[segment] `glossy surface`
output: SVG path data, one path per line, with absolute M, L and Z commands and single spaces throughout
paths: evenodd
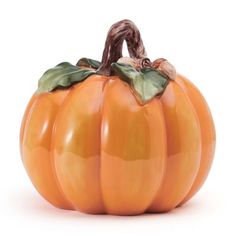
M 33 96 L 27 107 L 22 123 L 20 140 L 22 159 L 26 169 L 34 185 L 43 197 L 56 206 L 61 208 L 78 210 L 95 214 L 104 213 L 124 215 L 133 215 L 145 212 L 166 212 L 184 203 L 196 193 L 206 179 L 213 159 L 215 144 L 215 133 L 213 121 L 210 112 L 204 99 L 198 90 L 187 80 L 180 76 L 174 81 L 170 82 L 163 95 L 142 106 L 136 100 L 128 84 L 124 83 L 117 77 L 108 77 L 93 75 L 83 82 L 68 89 Z

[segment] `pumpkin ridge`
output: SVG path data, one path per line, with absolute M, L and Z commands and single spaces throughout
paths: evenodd
M 198 170 L 196 172 L 195 176 L 189 189 L 183 197 L 181 201 L 175 206 L 178 207 L 178 206 L 190 192 L 196 180 L 196 178 L 199 172 L 201 160 L 202 158 L 202 136 L 200 127 L 200 123 L 197 112 L 196 113 L 196 109 L 193 105 L 192 102 L 187 93 L 186 89 L 183 88 L 180 83 L 176 80 L 176 84 L 182 91 L 185 95 L 191 105 L 193 111 L 197 121 L 198 121 L 198 124 L 200 132 L 200 143 L 201 145 L 199 159 L 200 159 L 199 161 Z
M 207 146 L 206 148 L 204 141 L 208 138 L 204 138 L 204 135 L 205 131 L 203 127 L 206 120 L 201 120 L 199 116 L 203 115 L 202 114 L 198 109 L 195 103 L 195 106 L 194 103 L 194 97 L 191 97 L 190 90 L 194 90 L 197 95 L 197 100 L 201 103 L 207 114 L 207 117 L 209 120 L 211 131 L 210 129 L 209 133 L 213 134 L 211 135 L 214 140 L 215 138 L 215 130 L 212 116 L 209 109 L 208 105 L 201 93 L 195 85 L 194 85 L 188 80 L 181 76 L 178 76 L 176 83 L 185 91 L 186 95 L 190 94 L 189 99 L 194 109 L 199 122 L 201 137 L 201 141 L 202 145 L 201 154 L 200 159 L 201 157 L 199 168 L 197 174 L 193 183 L 189 191 L 183 199 L 178 205 L 179 206 L 183 205 L 183 204 L 197 193 L 205 181 L 209 173 L 213 160 L 214 154 L 215 144 L 215 142 L 211 148 L 210 146 L 210 153 L 206 152 Z
M 55 166 L 57 175 L 61 186 L 67 198 L 74 206 L 75 210 L 78 210 L 92 214 L 103 214 L 103 207 L 99 176 L 99 143 L 98 139 L 100 126 L 99 124 L 100 116 L 99 110 L 101 105 L 100 100 L 102 96 L 101 92 L 104 80 L 100 75 L 93 75 L 85 81 L 83 83 L 75 85 L 71 90 L 70 94 L 65 101 L 64 106 L 59 114 L 56 122 L 57 122 L 58 131 L 55 140 L 55 150 L 59 150 L 55 156 Z M 65 150 L 60 151 L 60 143 L 64 141 L 68 133 L 68 127 L 74 134 L 74 138 L 69 141 Z M 79 139 L 86 139 L 93 137 L 89 135 L 96 135 L 96 139 L 95 149 L 93 149 L 94 140 L 92 141 L 84 141 Z M 92 107 L 93 107 L 97 110 L 94 114 L 96 117 L 94 123 L 90 111 L 95 111 Z M 87 123 L 83 123 L 86 116 L 91 120 Z M 81 174 L 85 179 L 84 185 L 81 181 Z M 85 149 L 80 149 L 84 145 L 88 145 L 85 143 L 89 143 L 89 146 L 85 147 Z M 91 170 L 96 171 L 96 173 L 93 177 Z M 96 129 L 96 134 L 94 132 L 90 125 Z M 91 190 L 90 184 L 95 187 L 94 190 Z M 99 101 L 94 107 L 95 99 Z M 96 94 L 89 94 L 91 90 Z M 74 125 L 70 126 L 70 122 L 74 123 Z M 86 107 L 83 103 L 82 100 L 86 103 Z M 77 143 L 72 144 L 73 140 Z M 65 125 L 61 125 L 63 121 Z M 78 168 L 80 165 L 82 169 Z
M 61 107 L 63 107 L 67 99 L 70 95 L 72 92 L 73 87 L 69 89 L 68 92 L 63 99 L 63 100 L 59 106 L 58 109 L 57 113 L 55 117 L 52 129 L 50 142 L 50 157 L 52 169 L 53 175 L 59 191 L 60 192 L 62 197 L 65 201 L 70 207 L 72 210 L 76 210 L 71 201 L 67 198 L 65 192 L 64 194 L 63 188 L 61 185 L 57 175 L 55 166 L 55 162 L 54 147 L 53 149 L 54 144 L 53 139 L 54 141 L 55 129 L 57 121 L 57 118 Z M 80 83 L 79 86 L 81 85 Z
M 182 92 L 185 96 L 189 103 L 191 107 L 191 109 L 194 115 L 198 125 L 199 134 L 200 134 L 199 138 L 200 138 L 199 156 L 199 160 L 198 167 L 196 171 L 195 176 L 193 179 L 192 183 L 189 188 L 187 192 L 182 198 L 182 200 L 174 207 L 177 207 L 189 193 L 191 190 L 193 186 L 197 176 L 199 172 L 202 156 L 202 135 L 201 131 L 199 118 L 195 107 L 194 106 L 191 100 L 188 95 L 186 90 L 181 86 L 179 82 L 175 81 L 175 83 L 177 86 Z
M 29 149 L 22 157 L 23 162 L 25 167 L 28 171 L 28 174 L 33 184 L 38 191 L 41 196 L 48 201 L 53 205 L 60 208 L 68 208 L 63 199 L 54 178 L 52 178 L 52 165 L 48 163 L 51 161 L 49 159 L 43 160 L 45 161 L 39 159 L 43 158 L 50 158 L 50 150 L 48 147 L 46 156 L 39 157 L 39 155 L 44 155 L 45 153 L 39 153 L 38 148 L 44 148 L 40 140 L 37 140 L 37 137 L 33 136 L 30 132 L 30 126 L 32 129 L 32 123 L 34 120 L 34 124 L 38 125 L 43 122 L 43 120 L 39 121 L 40 120 L 36 121 L 35 118 L 38 111 L 36 110 L 45 105 L 45 101 L 46 103 L 48 99 L 47 96 L 55 96 L 55 94 L 44 94 L 39 96 L 34 94 L 34 100 L 32 104 L 29 104 L 30 106 L 28 110 L 27 118 L 22 139 L 21 148 L 24 149 L 25 144 L 25 138 L 28 143 L 29 141 L 30 134 L 33 139 L 31 145 L 27 144 Z M 43 168 L 46 162 L 46 172 L 44 178 L 49 175 L 50 186 L 53 188 L 51 192 L 48 192 L 48 189 L 46 190 L 37 179 L 37 176 L 31 172 L 35 169 L 37 174 L 38 170 L 41 174 L 39 168 Z M 50 134 L 50 130 L 44 132 L 47 132 Z M 38 157 L 35 159 L 34 154 Z M 51 129 L 49 125 L 48 129 Z
M 147 208 L 154 197 L 162 176 L 164 163 L 163 156 L 165 152 L 165 139 L 161 136 L 165 134 L 162 125 L 164 121 L 160 109 L 155 109 L 161 105 L 156 99 L 142 107 L 134 97 L 126 83 L 117 78 L 109 82 L 109 87 L 106 87 L 102 129 L 102 161 L 102 187 L 105 205 L 106 205 L 107 213 L 111 214 L 128 215 L 134 215 L 143 213 Z M 123 92 L 124 96 L 119 101 L 119 97 Z
M 169 86 L 161 98 L 160 98 L 163 105 L 163 111 L 165 119 L 167 135 L 167 162 L 166 169 L 162 184 L 153 205 L 151 207 L 151 212 L 164 212 L 169 211 L 175 208 L 189 190 L 196 176 L 200 161 L 200 154 L 199 150 L 201 142 L 200 138 L 199 125 L 193 110 L 192 105 L 187 97 L 174 81 L 169 83 Z M 185 120 L 178 124 L 178 120 L 172 120 L 172 115 L 182 115 Z M 197 142 L 190 142 L 189 138 L 193 139 L 198 138 Z M 193 134 L 194 131 L 195 136 L 188 136 L 184 137 L 184 135 Z M 168 191 L 169 198 L 165 198 Z M 190 153 L 193 148 L 194 152 Z M 187 146 L 190 144 L 192 145 L 191 147 Z M 176 166 L 179 161 L 178 168 Z M 172 107 L 175 107 L 174 111 Z M 191 114 L 187 113 L 191 112 Z
M 160 190 L 164 181 L 165 173 L 166 175 L 167 163 L 168 154 L 167 151 L 168 149 L 167 144 L 168 146 L 167 137 L 167 130 L 166 126 L 165 115 L 163 111 L 163 106 L 162 102 L 160 102 L 161 108 L 161 110 L 163 117 L 164 122 L 163 122 L 165 133 L 165 138 L 166 148 L 164 160 L 165 160 L 163 173 L 162 175 L 162 179 L 160 184 L 157 189 L 155 194 L 148 207 L 146 208 L 145 213 L 151 213 L 156 212 L 152 210 L 152 206 L 155 204 L 155 200 L 158 194 L 158 193 Z M 156 97 L 153 99 L 160 100 L 160 97 Z

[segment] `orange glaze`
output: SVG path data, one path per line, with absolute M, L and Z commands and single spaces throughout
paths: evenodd
M 194 180 L 199 168 L 201 149 L 201 140 L 199 123 L 192 105 L 187 97 L 176 83 L 171 81 L 161 99 L 160 98 L 163 108 L 167 138 L 167 147 L 166 170 L 162 184 L 157 193 L 157 195 L 154 200 L 149 209 L 152 212 L 164 212 L 173 209 L 183 198 L 188 192 Z
M 123 215 L 134 215 L 146 212 L 166 212 L 185 202 L 194 195 L 204 182 L 209 171 L 213 157 L 215 144 L 215 134 L 213 121 L 206 103 L 199 91 L 189 82 L 179 75 L 175 81 L 171 81 L 160 98 L 156 98 L 144 105 L 140 105 L 135 98 L 128 84 L 114 76 L 108 77 L 94 74 L 84 81 L 68 89 L 33 96 L 26 110 L 22 123 L 20 140 L 22 159 L 26 169 L 34 185 L 44 198 L 57 207 L 78 210 L 88 213 L 99 214 L 105 213 Z
M 62 208 L 70 209 L 72 207 L 65 198 L 60 190 L 54 171 L 54 167 L 52 164 L 52 159 L 51 142 L 53 138 L 52 135 L 53 128 L 56 115 L 61 104 L 68 92 L 64 90 L 58 91 L 51 93 L 38 95 L 34 95 L 28 105 L 23 119 L 20 138 L 22 159 L 25 167 L 32 182 L 40 194 L 51 203 L 56 206 Z
M 108 213 L 112 214 L 127 215 L 139 214 L 145 211 L 154 197 L 161 183 L 163 175 L 166 156 L 166 138 L 164 121 L 162 109 L 160 101 L 156 100 L 151 101 L 149 104 L 142 106 L 139 105 L 130 91 L 129 85 L 114 77 L 106 87 L 104 98 L 102 122 L 101 145 L 101 183 L 103 194 L 104 203 Z
M 182 76 L 177 76 L 176 83 L 182 88 L 189 98 L 192 104 L 193 105 L 199 121 L 201 136 L 201 155 L 200 166 L 197 175 L 191 188 L 187 195 L 184 198 L 179 205 L 183 204 L 193 196 L 200 188 L 203 184 L 207 177 L 213 160 L 215 148 L 216 138 L 214 123 L 212 118 L 211 113 L 205 100 L 198 89 L 188 80 Z

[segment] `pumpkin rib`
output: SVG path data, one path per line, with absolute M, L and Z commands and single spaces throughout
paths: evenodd
M 188 97 L 184 94 L 182 90 L 176 83 L 171 81 L 167 87 L 165 92 L 160 99 L 162 103 L 167 135 L 167 161 L 166 170 L 162 184 L 153 203 L 148 210 L 150 212 L 164 212 L 169 211 L 176 207 L 190 189 L 197 173 L 199 167 L 201 146 L 200 139 L 199 124 L 194 111 L 192 105 L 189 101 Z
M 82 83 L 74 86 L 72 91 L 65 102 L 57 117 L 55 128 L 54 151 L 54 161 L 57 177 L 66 197 L 73 205 L 75 209 L 92 214 L 100 214 L 104 212 L 99 176 L 100 176 L 100 146 L 99 135 L 101 115 L 99 109 L 100 111 L 103 84 L 105 82 L 103 77 L 94 74 Z
M 168 154 L 167 151 L 167 130 L 166 126 L 165 117 L 164 115 L 162 101 L 161 103 L 160 98 L 157 97 L 153 99 L 156 100 L 158 100 L 160 103 L 161 111 L 163 115 L 163 126 L 165 131 L 164 134 L 166 146 L 165 155 L 163 161 L 164 159 L 164 167 L 162 177 L 160 183 L 160 184 L 156 190 L 156 192 L 145 211 L 145 213 L 153 213 L 157 212 L 153 209 L 154 204 L 159 192 L 160 191 L 164 180 L 167 167 Z
M 166 144 L 165 133 L 163 124 L 164 120 L 160 111 L 156 111 L 160 105 L 158 101 L 152 101 L 144 106 L 140 106 L 131 91 L 129 85 L 122 81 L 117 76 L 110 80 L 104 91 L 104 98 L 102 122 L 101 155 L 101 175 L 103 199 L 108 214 L 123 215 L 135 215 L 145 212 L 151 201 L 155 197 L 156 191 L 160 184 L 164 169 L 164 160 Z
M 56 104 L 56 98 L 53 99 L 53 97 L 60 97 L 61 95 L 57 93 L 55 94 L 46 94 L 38 96 L 34 95 L 35 99 L 29 110 L 26 126 L 24 130 L 24 137 L 22 137 L 22 143 L 21 141 L 22 151 L 23 163 L 33 184 L 40 194 L 42 196 L 53 205 L 60 208 L 67 208 L 69 207 L 65 202 L 60 192 L 51 172 L 52 170 L 52 166 L 47 158 L 50 158 L 50 150 L 49 143 L 45 143 L 44 139 L 49 140 L 50 132 L 51 127 L 53 118 L 49 115 L 54 115 L 56 111 L 58 104 Z M 50 109 L 51 113 L 44 113 L 46 109 Z M 35 131 L 36 132 L 41 135 L 35 135 Z
M 198 89 L 188 80 L 182 76 L 179 75 L 176 79 L 176 83 L 181 87 L 189 98 L 197 115 L 199 121 L 200 127 L 202 145 L 200 166 L 196 177 L 191 188 L 184 198 L 178 206 L 182 205 L 192 197 L 201 187 L 205 181 L 207 177 L 213 161 L 215 146 L 215 130 L 213 120 L 207 103 L 202 95 Z
M 44 94 L 47 96 L 51 96 L 55 97 L 56 94 L 62 92 L 60 93 L 65 93 L 64 97 L 61 99 L 60 97 L 59 99 L 53 98 L 56 100 L 54 101 L 63 100 L 58 103 L 58 107 L 52 126 L 49 148 L 50 149 L 49 154 L 51 169 L 52 175 L 58 190 L 60 194 L 63 201 L 62 205 L 59 206 L 59 208 L 70 210 L 75 210 L 73 206 L 70 202 L 66 197 L 59 183 L 55 170 L 55 166 L 53 162 L 54 157 L 53 155 L 53 151 L 52 146 L 53 148 L 54 130 L 55 128 L 56 118 L 61 107 L 63 106 L 66 99 L 71 91 L 71 89 L 67 90 L 59 90 L 52 93 Z
M 61 108 L 65 105 L 65 102 L 69 96 L 73 89 L 73 87 L 67 90 L 68 92 L 66 96 L 64 98 L 61 104 L 60 105 L 60 109 L 58 109 L 57 113 L 54 120 L 51 134 L 50 145 L 50 157 L 52 169 L 52 173 L 54 177 L 54 179 L 60 192 L 62 197 L 65 201 L 67 205 L 67 207 L 63 207 L 66 209 L 71 210 L 76 210 L 72 203 L 70 201 L 66 196 L 61 185 L 60 184 L 59 180 L 56 173 L 55 165 L 54 160 L 55 160 L 54 153 L 54 147 L 55 129 L 56 125 L 57 117 Z

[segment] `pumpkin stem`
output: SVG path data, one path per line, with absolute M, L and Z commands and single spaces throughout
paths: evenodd
M 118 61 L 118 59 L 122 57 L 122 49 L 124 40 L 126 41 L 130 57 L 136 60 L 144 59 L 144 57 L 147 63 L 146 54 L 146 52 L 138 29 L 132 21 L 128 20 L 122 20 L 112 25 L 108 33 L 107 38 L 105 43 L 105 47 L 103 53 L 101 65 L 97 72 L 98 74 L 109 75 L 110 75 L 111 71 L 111 64 Z

